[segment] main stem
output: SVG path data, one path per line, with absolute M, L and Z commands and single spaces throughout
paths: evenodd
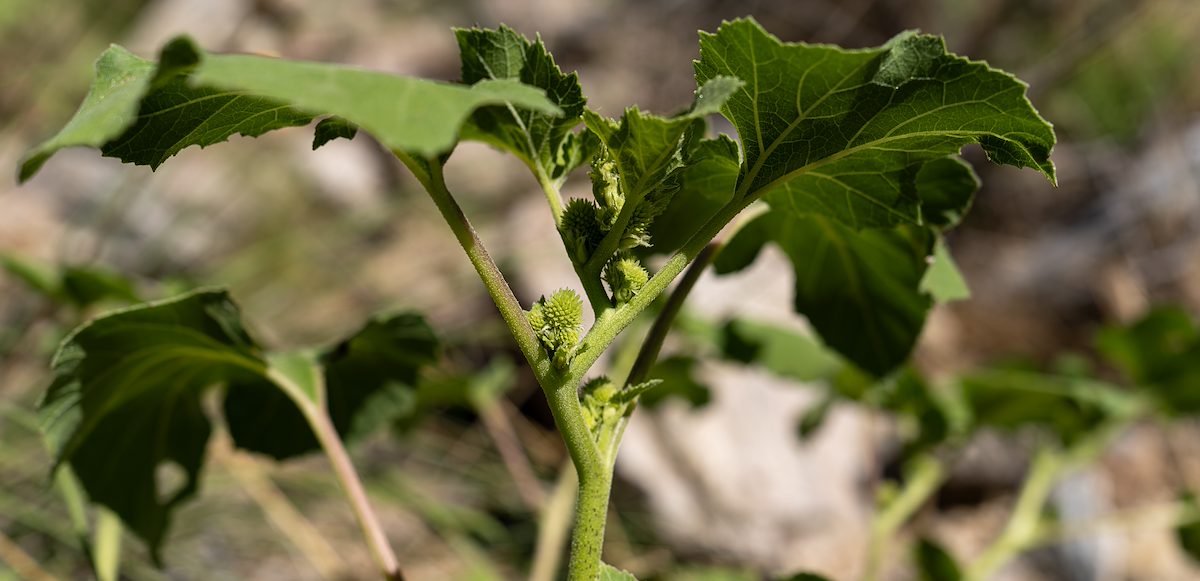
M 607 508 L 612 480 L 612 463 L 604 460 L 616 452 L 607 449 L 604 455 L 584 421 L 578 389 L 589 370 L 623 330 L 671 284 L 732 218 L 750 202 L 738 196 L 714 216 L 675 254 L 669 259 L 630 302 L 620 307 L 597 310 L 597 321 L 583 339 L 572 363 L 565 372 L 555 368 L 529 323 L 525 312 L 460 207 L 446 187 L 439 159 L 418 159 L 398 150 L 392 151 L 411 170 L 427 191 L 476 270 L 530 365 L 546 396 L 557 427 L 564 440 L 579 478 L 579 492 L 569 568 L 571 581 L 592 581 L 599 576 Z M 583 268 L 583 278 L 599 280 L 595 260 Z M 588 292 L 594 308 L 599 300 Z

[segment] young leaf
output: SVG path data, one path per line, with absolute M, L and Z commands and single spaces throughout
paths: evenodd
M 113 45 L 98 60 L 91 90 L 72 120 L 55 136 L 32 150 L 22 163 L 18 178 L 23 181 L 31 177 L 52 154 L 67 146 L 99 147 L 104 155 L 155 168 L 186 146 L 219 143 L 234 134 L 254 136 L 279 128 L 308 124 L 315 115 L 333 115 L 370 132 L 386 147 L 426 157 L 444 153 L 452 149 L 463 121 L 478 107 L 508 103 L 553 115 L 560 111 L 538 89 L 510 80 L 482 81 L 470 87 L 392 75 L 336 65 L 294 61 L 246 55 L 214 55 L 201 51 L 190 39 L 180 36 L 163 47 L 158 65 Z
M 919 285 L 919 290 L 931 296 L 936 303 L 945 303 L 968 299 L 971 293 L 968 286 L 947 248 L 944 239 L 939 237 L 935 244 L 933 254 L 929 258 L 929 265 Z
M 268 369 L 258 349 L 242 327 L 236 307 L 224 291 L 202 290 L 176 298 L 114 312 L 77 329 L 66 339 L 53 361 L 55 378 L 39 407 L 39 420 L 59 466 L 68 462 L 91 498 L 117 513 L 131 530 L 147 541 L 155 560 L 173 509 L 195 492 L 211 427 L 199 401 L 204 389 L 216 383 L 263 377 Z M 183 483 L 175 491 L 161 490 L 156 476 L 168 464 L 182 471 Z
M 726 102 L 721 111 L 737 127 L 745 158 L 737 194 L 750 197 L 764 196 L 777 208 L 798 214 L 818 213 L 855 228 L 922 222 L 921 199 L 915 191 L 916 177 L 923 163 L 957 153 L 967 143 L 979 143 L 993 162 L 1036 168 L 1053 181 L 1055 172 L 1048 156 L 1055 142 L 1052 130 L 1025 98 L 1025 85 L 1008 74 L 946 52 L 942 39 L 906 31 L 879 48 L 853 51 L 825 45 L 782 43 L 751 19 L 723 23 L 716 34 L 701 33 L 701 59 L 694 64 L 698 84 L 723 74 L 745 80 L 745 87 Z
M 622 191 L 627 203 L 635 203 L 661 184 L 669 172 L 680 167 L 683 163 L 681 149 L 684 134 L 694 122 L 717 110 L 742 83 L 729 77 L 714 77 L 697 89 L 694 105 L 690 111 L 674 117 L 667 118 L 645 113 L 634 107 L 628 109 L 619 121 L 605 118 L 589 110 L 584 110 L 583 117 L 588 127 L 608 150 L 615 161 Z
M 579 124 L 586 102 L 576 73 L 564 74 L 540 39 L 533 43 L 511 28 L 502 25 L 498 30 L 484 29 L 455 29 L 462 62 L 462 83 L 471 84 L 486 80 L 504 79 L 518 81 L 545 91 L 547 98 L 562 112 L 558 116 L 529 108 L 519 109 L 509 105 L 483 107 L 474 113 L 464 131 L 464 138 L 480 140 L 511 152 L 527 164 L 535 175 L 552 179 L 561 177 L 588 158 L 577 150 L 586 143 L 570 130 Z
M 637 579 L 630 573 L 612 566 L 606 563 L 601 563 L 601 570 L 599 576 L 599 581 L 637 581 Z
M 431 329 L 418 314 L 404 313 L 374 318 L 352 336 L 306 360 L 324 375 L 315 384 L 320 388 L 310 399 L 313 405 L 324 406 L 337 431 L 345 442 L 363 437 L 415 406 L 417 376 L 422 367 L 434 361 L 439 349 L 439 344 Z M 266 380 L 230 384 L 224 403 L 224 412 L 231 435 L 238 447 L 282 460 L 319 449 L 317 440 L 294 399 Z
M 828 218 L 815 215 L 800 216 L 772 210 L 743 227 L 718 256 L 714 265 L 719 275 L 746 267 L 767 241 L 776 242 L 791 259 L 795 273 L 795 310 L 805 315 L 826 344 L 860 367 L 877 375 L 886 374 L 907 358 L 922 328 L 931 299 L 919 289 L 926 267 L 926 257 L 932 249 L 935 236 L 926 229 L 916 227 L 855 231 Z

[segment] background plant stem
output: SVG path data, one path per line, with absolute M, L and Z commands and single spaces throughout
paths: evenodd
M 879 578 L 881 566 L 890 544 L 899 528 L 912 517 L 938 489 L 945 480 L 947 472 L 941 461 L 930 454 L 923 454 L 913 460 L 900 493 L 876 515 L 872 522 L 867 561 L 867 569 L 863 579 L 867 581 L 874 581 Z

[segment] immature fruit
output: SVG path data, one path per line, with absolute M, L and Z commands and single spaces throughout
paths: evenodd
M 580 198 L 576 198 L 569 201 L 563 212 L 560 228 L 564 241 L 572 259 L 579 264 L 585 263 L 599 245 L 605 234 L 606 229 L 602 223 L 600 208 L 593 201 Z
M 639 260 L 627 252 L 620 252 L 606 265 L 603 276 L 611 291 L 614 302 L 619 305 L 629 302 L 633 297 L 647 282 L 649 278 L 648 272 L 643 268 Z
M 573 290 L 561 289 L 548 297 L 543 297 L 533 305 L 527 315 L 531 326 L 539 339 L 552 357 L 554 365 L 561 370 L 568 367 L 579 339 L 579 334 L 583 319 L 583 309 L 582 300 Z

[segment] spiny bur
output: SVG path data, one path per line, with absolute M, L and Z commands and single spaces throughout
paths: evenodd
M 583 306 L 581 298 L 571 289 L 560 289 L 548 297 L 543 297 L 533 305 L 528 313 L 529 321 L 539 339 L 553 358 L 554 365 L 561 370 L 568 367 L 579 339 L 579 334 L 583 321 Z
M 603 273 L 604 281 L 608 284 L 615 304 L 620 305 L 629 302 L 642 288 L 648 281 L 649 275 L 638 259 L 627 252 L 619 252 L 606 266 Z
M 575 198 L 568 202 L 563 212 L 560 227 L 561 234 L 572 259 L 579 264 L 584 264 L 599 245 L 604 236 L 607 229 L 602 222 L 600 208 L 593 201 L 580 198 Z

